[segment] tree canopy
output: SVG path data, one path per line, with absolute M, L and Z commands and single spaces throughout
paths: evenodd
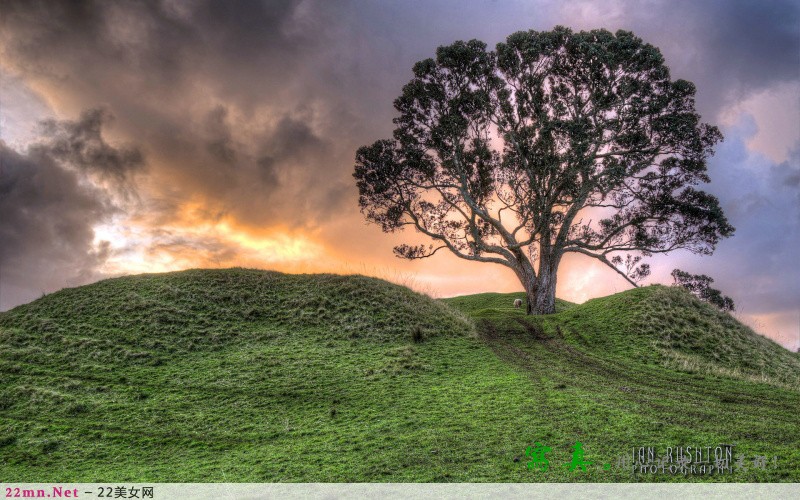
M 685 288 L 698 298 L 711 304 L 725 311 L 735 311 L 735 306 L 734 301 L 730 297 L 722 295 L 721 291 L 710 286 L 714 281 L 712 278 L 706 275 L 693 275 L 679 269 L 674 269 L 671 274 L 674 281 L 674 285 L 681 286 Z
M 410 225 L 433 241 L 427 245 L 401 244 L 394 249 L 399 258 L 420 259 L 445 249 L 466 260 L 500 264 L 514 270 L 528 294 L 528 313 L 554 313 L 557 268 L 563 255 L 572 252 L 594 258 L 618 272 L 634 285 L 650 271 L 638 262 L 642 256 L 682 249 L 710 255 L 720 239 L 734 233 L 715 197 L 694 187 L 708 181 L 706 161 L 722 137 L 717 128 L 701 122 L 694 103 L 695 86 L 686 80 L 672 80 L 659 50 L 626 31 L 597 30 L 577 32 L 558 26 L 550 32 L 525 31 L 512 34 L 492 52 L 480 40 L 462 41 L 437 48 L 436 57 L 415 63 L 413 77 L 393 104 L 398 112 L 393 137 L 357 149 L 354 174 L 359 191 L 359 206 L 367 219 L 390 233 Z

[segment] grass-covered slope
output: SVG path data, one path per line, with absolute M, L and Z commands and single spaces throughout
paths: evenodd
M 255 481 L 495 481 L 800 480 L 800 437 L 797 357 L 677 290 L 652 286 L 576 305 L 559 301 L 557 314 L 532 319 L 511 305 L 520 294 L 487 294 L 436 301 L 384 281 L 358 276 L 300 275 L 235 269 L 201 270 L 120 278 L 55 293 L 0 315 L 0 481 Z M 721 477 L 633 475 L 615 461 L 636 446 L 712 446 L 733 443 L 737 454 L 778 456 L 777 465 Z M 536 440 L 552 448 L 548 472 L 527 469 L 524 450 Z M 589 460 L 613 466 L 572 472 L 565 468 L 576 440 L 583 443 Z
M 800 357 L 753 331 L 730 315 L 696 298 L 683 288 L 653 285 L 590 300 L 580 306 L 557 299 L 557 314 L 527 319 L 539 325 L 549 334 L 561 337 L 571 345 L 604 357 L 664 366 L 687 372 L 708 371 L 719 374 L 791 387 L 800 387 Z M 512 324 L 525 316 L 523 310 L 512 307 L 514 299 L 526 299 L 523 292 L 509 294 L 487 293 L 449 298 L 445 301 L 477 319 L 491 319 L 494 324 Z
M 561 325 L 561 330 L 570 342 L 595 353 L 648 363 L 656 363 L 687 372 L 703 371 L 800 388 L 800 357 L 746 327 L 729 314 L 696 298 L 683 288 L 654 285 L 591 300 L 556 316 L 544 318 L 544 325 Z
M 458 309 L 467 313 L 474 318 L 481 318 L 485 317 L 500 318 L 507 317 L 510 312 L 521 314 L 525 314 L 525 307 L 526 297 L 524 292 L 506 293 L 497 293 L 489 292 L 455 297 L 444 299 L 444 301 Z M 556 299 L 556 311 L 560 312 L 574 306 L 574 304 L 560 299 Z M 517 299 L 523 300 L 523 306 L 518 309 L 513 307 L 513 303 Z

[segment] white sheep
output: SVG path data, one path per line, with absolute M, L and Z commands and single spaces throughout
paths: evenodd
M 516 308 L 520 308 L 522 305 L 522 299 L 515 299 L 513 303 L 514 307 Z

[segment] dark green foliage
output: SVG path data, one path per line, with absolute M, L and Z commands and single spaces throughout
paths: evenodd
M 724 311 L 735 311 L 735 306 L 733 300 L 727 296 L 723 296 L 719 290 L 710 287 L 714 280 L 708 276 L 704 275 L 693 275 L 675 268 L 671 274 L 674 280 L 674 284 L 687 289 L 698 298 L 718 307 Z
M 79 416 L 84 414 L 89 411 L 87 405 L 80 403 L 76 403 L 68 406 L 65 413 L 70 416 Z
M 412 332 L 412 341 L 415 343 L 419 343 L 423 341 L 424 339 L 424 335 L 420 327 L 415 327 Z
M 706 161 L 722 137 L 717 128 L 701 122 L 694 105 L 695 86 L 687 80 L 672 80 L 659 50 L 626 31 L 596 30 L 576 33 L 559 26 L 550 32 L 515 32 L 491 52 L 478 40 L 438 47 L 435 58 L 423 60 L 413 66 L 413 77 L 393 104 L 399 113 L 393 137 L 357 149 L 354 171 L 362 214 L 388 232 L 410 226 L 434 240 L 430 245 L 398 245 L 394 250 L 397 256 L 410 259 L 426 258 L 443 248 L 467 260 L 496 263 L 513 269 L 528 294 L 529 312 L 552 313 L 555 309 L 555 285 L 558 266 L 564 253 L 576 252 L 598 259 L 636 285 L 650 270 L 629 254 L 627 270 L 618 269 L 623 252 L 638 252 L 645 256 L 681 249 L 709 255 L 721 239 L 734 233 L 715 197 L 694 187 L 708 181 Z M 598 219 L 586 213 L 591 208 L 604 208 L 608 215 Z

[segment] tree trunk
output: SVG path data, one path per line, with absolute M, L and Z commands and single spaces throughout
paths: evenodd
M 557 271 L 560 259 L 560 255 L 557 251 L 553 251 L 551 247 L 542 247 L 539 260 L 539 271 L 537 281 L 536 292 L 534 298 L 534 303 L 533 314 L 552 314 L 556 312 L 555 307 L 555 296 L 557 277 Z
M 523 255 L 518 256 L 519 267 L 514 269 L 526 293 L 526 314 L 550 314 L 555 313 L 555 296 L 557 276 L 557 270 L 561 255 L 557 254 L 539 258 L 539 273 L 537 277 L 530 262 Z
M 526 293 L 526 313 L 529 315 L 534 314 L 535 302 L 534 298 L 535 298 L 537 291 L 537 279 L 532 265 L 522 252 L 518 252 L 517 259 L 517 265 L 513 268 L 515 273 L 523 286 Z
M 526 314 L 530 315 L 534 313 L 535 298 L 537 293 L 537 279 L 532 277 L 526 280 L 523 280 L 523 284 L 526 294 Z
M 555 270 L 546 267 L 541 269 L 538 277 L 537 282 L 532 299 L 533 305 L 533 312 L 528 314 L 550 314 L 555 313 L 555 303 L 556 275 Z M 531 302 L 531 298 L 529 295 L 529 302 Z

